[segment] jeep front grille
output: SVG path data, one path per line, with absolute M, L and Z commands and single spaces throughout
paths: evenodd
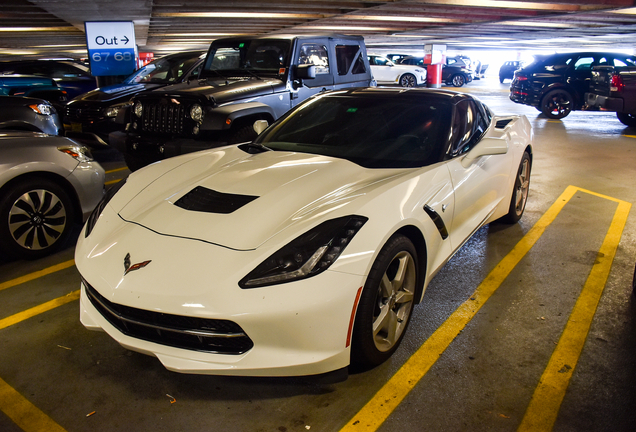
M 105 319 L 122 333 L 135 338 L 173 347 L 198 351 L 223 354 L 242 354 L 253 348 L 253 342 L 235 322 L 227 320 L 182 316 L 157 312 L 134 308 L 113 303 L 107 300 L 82 278 L 83 285 L 87 296 L 93 305 Z
M 141 122 L 141 127 L 143 131 L 160 133 L 183 134 L 185 118 L 187 114 L 186 108 L 181 104 L 144 104 Z

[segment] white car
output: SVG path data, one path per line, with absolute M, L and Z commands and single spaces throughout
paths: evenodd
M 420 302 L 431 279 L 480 226 L 501 218 L 514 224 L 522 216 L 528 195 L 532 154 L 532 129 L 525 116 L 494 116 L 486 106 L 470 95 L 440 90 L 375 87 L 321 93 L 288 112 L 251 142 L 170 158 L 133 173 L 117 192 L 111 190 L 89 219 L 76 247 L 75 262 L 82 277 L 80 320 L 89 329 L 105 331 L 124 347 L 157 357 L 168 370 L 189 373 L 262 376 L 311 375 L 345 368 L 351 363 L 370 368 L 388 359 L 402 340 L 415 304 Z
M 392 84 L 397 84 L 403 87 L 414 87 L 426 84 L 426 69 L 417 66 L 396 64 L 385 57 L 373 54 L 369 54 L 368 57 L 372 73 L 377 83 L 381 85 Z

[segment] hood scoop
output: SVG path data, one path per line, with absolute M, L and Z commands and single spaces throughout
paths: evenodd
M 186 210 L 192 211 L 223 214 L 229 214 L 239 209 L 259 197 L 257 196 L 243 195 L 223 193 L 210 189 L 201 186 L 197 186 L 189 192 L 176 201 L 175 205 Z

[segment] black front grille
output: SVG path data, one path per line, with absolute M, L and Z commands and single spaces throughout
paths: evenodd
M 241 354 L 253 348 L 253 342 L 243 331 L 239 325 L 229 320 L 209 319 L 175 315 L 144 310 L 116 304 L 109 301 L 102 296 L 82 278 L 87 296 L 95 308 L 99 311 L 102 316 L 121 332 L 129 336 L 164 345 L 198 351 L 223 354 Z
M 181 104 L 144 104 L 141 123 L 142 130 L 149 132 L 179 134 L 183 134 L 184 130 L 184 125 L 187 121 L 186 117 L 187 113 L 186 108 Z
M 99 119 L 103 117 L 102 113 L 101 108 L 97 107 L 92 107 L 73 105 L 67 105 L 65 115 L 66 113 L 66 117 L 72 120 L 86 121 L 90 121 Z

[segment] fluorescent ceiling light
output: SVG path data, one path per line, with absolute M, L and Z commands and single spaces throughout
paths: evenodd
M 368 27 L 346 26 L 316 26 L 313 25 L 309 26 L 296 27 L 299 29 L 312 29 L 344 31 L 397 31 L 393 28 L 375 27 Z M 399 31 L 399 29 L 396 30 Z
M 181 17 L 204 18 L 254 18 L 277 19 L 292 19 L 296 18 L 309 19 L 318 19 L 333 16 L 333 14 L 309 14 L 287 13 L 272 13 L 250 12 L 178 12 L 174 13 L 158 13 L 153 16 L 160 17 Z
M 216 37 L 237 36 L 241 36 L 246 34 L 244 33 L 165 33 L 163 34 L 154 34 L 150 36 L 155 37 Z
M 539 27 L 552 28 L 574 28 L 577 26 L 563 23 L 542 22 L 528 21 L 501 21 L 503 22 L 491 23 L 494 25 L 517 26 Z
M 577 11 L 589 9 L 601 9 L 605 7 L 601 5 L 583 6 L 558 3 L 544 3 L 520 1 L 479 0 L 426 0 L 426 4 L 435 4 L 472 7 L 486 7 L 501 8 L 518 9 L 541 10 L 570 11 Z
M 44 31 L 73 31 L 78 30 L 74 27 L 0 27 L 0 32 L 23 32 Z
M 457 22 L 459 23 L 466 22 L 466 20 L 458 19 L 436 18 L 424 17 L 402 16 L 393 16 L 371 15 L 342 15 L 336 18 L 338 19 L 347 20 L 359 20 L 382 21 L 410 22 Z
M 622 9 L 610 11 L 611 13 L 622 14 L 628 14 L 632 15 L 636 14 L 636 8 L 624 8 L 626 9 Z

